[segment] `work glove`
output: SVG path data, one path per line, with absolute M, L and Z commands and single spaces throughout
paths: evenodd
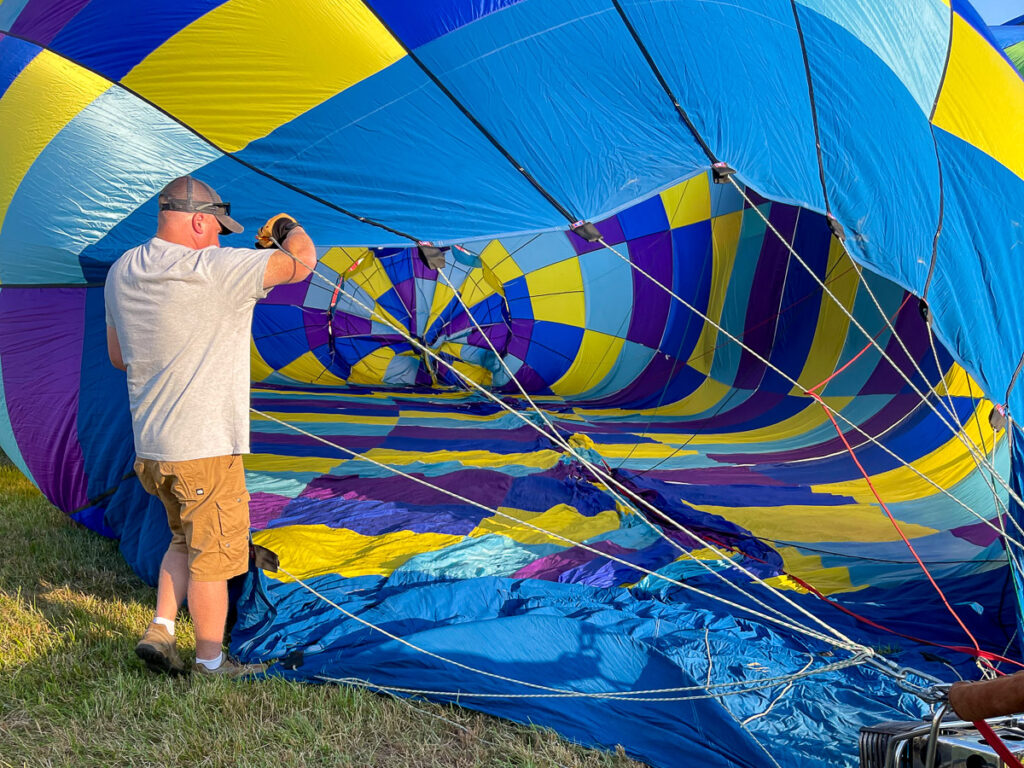
M 270 248 L 275 248 L 284 241 L 292 230 L 300 226 L 296 220 L 288 214 L 280 213 L 270 218 L 257 232 L 255 247 L 263 249 Z

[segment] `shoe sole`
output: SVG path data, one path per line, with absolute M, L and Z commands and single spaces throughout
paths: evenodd
M 174 677 L 183 676 L 188 674 L 187 670 L 183 667 L 174 666 L 166 655 L 152 646 L 144 645 L 142 646 L 137 646 L 135 650 L 136 654 L 146 665 L 148 669 L 154 672 L 167 674 Z

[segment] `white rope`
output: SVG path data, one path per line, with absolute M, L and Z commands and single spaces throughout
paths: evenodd
M 650 702 L 667 702 L 709 699 L 740 695 L 781 686 L 792 687 L 793 683 L 807 678 L 865 664 L 864 660 L 854 657 L 810 670 L 810 663 L 797 672 L 779 676 L 716 684 L 707 693 L 684 696 L 653 696 L 659 693 L 671 694 L 692 691 L 705 691 L 704 686 L 692 686 L 658 689 L 593 692 L 562 690 L 556 692 L 514 693 L 463 691 L 386 686 L 387 690 L 408 694 L 440 697 L 489 699 L 584 698 L 607 700 Z M 328 682 L 351 684 L 362 682 L 359 678 L 339 678 L 323 675 L 314 675 L 313 678 Z M 494 676 L 484 670 L 467 668 L 487 676 Z M 440 657 L 444 661 L 466 668 L 458 662 Z M 535 685 L 524 681 L 514 681 L 522 685 Z M 379 684 L 370 683 L 373 687 Z M 423 652 L 434 655 L 428 651 Z
M 257 409 L 249 408 L 252 412 L 351 456 L 369 463 L 494 515 L 502 517 L 600 557 L 613 561 L 711 600 L 717 601 L 734 609 L 748 613 L 760 619 L 812 637 L 833 646 L 853 652 L 873 654 L 870 648 L 854 642 L 846 643 L 797 624 L 759 613 L 755 610 L 644 567 L 543 528 L 497 509 L 493 509 L 448 489 L 435 485 L 424 479 L 415 476 L 351 450 Z
M 557 443 L 561 443 L 585 466 L 597 477 L 601 478 L 607 485 L 614 485 L 640 504 L 694 539 L 704 547 L 716 553 L 723 562 L 739 570 L 754 582 L 758 584 L 829 632 L 836 636 L 843 644 L 839 646 L 849 649 L 862 647 L 844 634 L 819 618 L 737 562 L 728 557 L 718 548 L 661 511 L 613 477 L 609 476 L 566 444 L 552 427 L 554 434 L 550 435 L 539 426 L 509 406 L 447 361 L 440 357 L 425 345 L 413 337 L 399 324 L 394 323 L 355 297 L 343 291 L 345 296 L 371 315 L 398 332 L 413 346 L 445 366 L 468 385 L 477 390 L 504 409 L 547 438 L 554 438 Z M 711 574 L 765 609 L 781 617 L 783 625 L 794 629 L 801 627 L 798 631 L 809 631 L 801 625 L 792 622 L 791 618 L 778 609 L 768 605 L 747 591 L 743 587 L 728 579 L 701 559 L 697 558 L 690 552 L 676 545 L 678 549 Z M 333 291 L 334 285 L 314 269 L 311 272 L 330 285 Z M 528 395 L 527 398 L 540 415 L 548 423 L 545 416 Z M 658 530 L 642 515 L 638 515 L 639 519 L 651 526 L 652 530 Z M 283 248 L 281 250 L 297 261 L 299 260 Z M 470 319 L 476 324 L 475 318 L 469 312 Z M 505 363 L 495 350 L 498 359 Z M 292 425 L 280 422 L 286 426 Z M 659 532 L 664 538 L 664 532 Z
M 766 709 L 761 712 L 750 716 L 743 720 L 741 724 L 745 726 L 753 721 L 769 714 L 772 710 L 793 687 L 794 683 L 797 677 L 786 684 L 782 691 L 780 691 L 776 698 L 772 701 Z M 814 662 L 812 657 L 805 666 L 800 670 L 800 674 L 806 672 Z
M 795 387 L 807 394 L 811 393 L 791 376 L 744 343 L 723 327 L 630 260 L 602 239 L 601 243 L 634 269 L 663 290 L 758 360 L 770 368 Z M 909 470 L 944 495 L 950 498 L 974 517 L 996 532 L 1003 534 L 997 526 L 911 464 L 904 460 L 876 438 L 868 433 L 822 399 L 818 401 L 825 409 L 897 461 L 902 466 Z M 1023 551 L 1024 544 L 1009 535 L 1004 539 Z
M 972 455 L 977 453 L 976 447 L 948 422 L 938 408 L 917 387 L 914 383 L 889 356 L 852 314 L 821 280 L 814 271 L 800 256 L 759 208 L 748 196 L 745 189 L 729 175 L 730 182 L 736 188 L 757 214 L 766 224 L 767 228 L 786 246 L 789 252 L 811 275 L 856 328 L 862 333 L 899 375 L 931 410 L 937 415 L 940 420 L 965 446 Z M 1024 507 L 1024 502 L 996 471 L 994 475 L 1007 492 L 1020 504 Z M 875 302 L 887 325 L 902 346 L 903 344 L 868 286 L 867 292 Z M 861 282 L 866 285 L 862 272 L 856 270 Z M 917 362 L 908 351 L 907 355 L 917 367 Z
M 705 688 L 707 688 L 711 685 L 711 681 L 713 668 L 713 656 L 710 645 L 710 639 L 709 637 L 710 627 L 705 626 L 704 638 L 706 655 L 708 664 Z
M 525 390 L 479 324 L 458 290 L 451 283 L 441 270 L 439 274 L 457 298 L 475 328 L 483 338 L 521 394 L 550 430 L 549 434 L 530 422 L 534 429 L 555 442 L 575 457 L 595 478 L 599 479 L 619 502 L 636 513 L 639 519 L 653 532 L 710 573 L 739 591 L 762 607 L 788 619 L 782 612 L 751 595 L 740 586 L 730 581 L 704 561 L 696 557 L 643 515 L 611 486 L 619 488 L 642 506 L 694 539 L 703 547 L 717 554 L 720 561 L 738 569 L 754 582 L 763 587 L 844 641 L 852 643 L 851 639 L 821 620 L 744 567 L 730 558 L 716 546 L 707 541 L 627 487 L 611 474 L 607 473 L 575 450 L 568 441 L 564 440 L 548 417 Z

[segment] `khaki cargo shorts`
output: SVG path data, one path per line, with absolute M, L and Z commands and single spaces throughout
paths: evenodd
M 249 495 L 246 489 L 242 456 L 230 455 L 186 461 L 168 462 L 139 458 L 133 467 L 144 489 L 161 500 L 165 507 L 172 536 L 169 550 L 187 553 L 190 578 L 199 581 L 220 581 L 243 573 L 248 569 Z

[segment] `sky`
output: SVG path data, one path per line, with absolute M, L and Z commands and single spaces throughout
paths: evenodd
M 997 25 L 1016 17 L 1024 14 L 1024 0 L 971 0 L 972 4 L 979 12 L 988 25 Z

